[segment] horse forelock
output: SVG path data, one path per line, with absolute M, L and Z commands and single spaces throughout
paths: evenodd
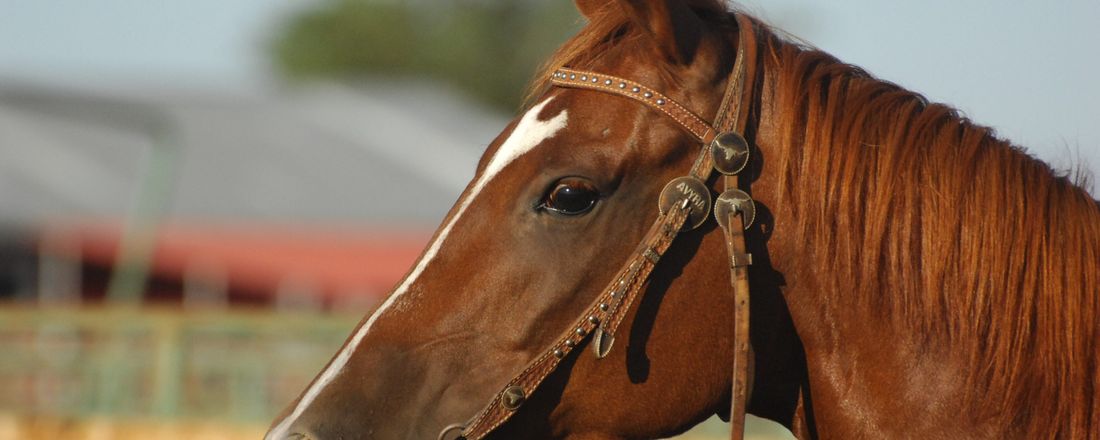
M 788 217 L 794 243 L 805 244 L 804 254 L 816 281 L 822 305 L 837 316 L 880 317 L 923 340 L 933 340 L 964 356 L 971 367 L 964 375 L 965 405 L 996 425 L 1014 427 L 1027 437 L 1082 437 L 1100 430 L 1100 294 L 1100 208 L 1087 192 L 1062 175 L 944 105 L 928 103 L 922 96 L 875 78 L 828 55 L 770 35 L 766 44 L 766 109 L 778 133 L 773 145 L 761 146 L 770 157 L 765 173 L 777 179 L 777 217 Z

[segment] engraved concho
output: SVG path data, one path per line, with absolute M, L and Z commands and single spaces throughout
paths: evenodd
M 688 176 L 672 179 L 664 188 L 660 196 L 659 207 L 662 214 L 667 213 L 676 203 L 682 203 L 686 198 L 690 210 L 687 221 L 683 227 L 684 231 L 692 230 L 703 224 L 710 212 L 711 204 L 711 194 L 709 189 L 703 182 L 696 178 Z
M 735 132 L 726 132 L 717 136 L 712 142 L 711 152 L 714 164 L 714 168 L 721 173 L 727 175 L 734 175 L 740 173 L 748 163 L 750 154 L 750 149 L 746 140 L 739 134 Z
M 723 229 L 727 227 L 726 220 L 731 213 L 738 211 L 742 214 L 745 229 L 748 229 L 752 224 L 755 218 L 756 210 L 755 204 L 750 195 L 739 189 L 729 189 L 722 193 L 715 202 L 714 211 L 714 215 L 719 224 Z

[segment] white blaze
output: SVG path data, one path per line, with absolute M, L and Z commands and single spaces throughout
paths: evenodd
M 537 119 L 538 115 L 553 98 L 551 97 L 527 111 L 508 138 L 499 148 L 490 161 L 481 175 L 462 200 L 459 207 L 434 240 L 413 269 L 403 281 L 359 329 L 305 393 L 292 412 L 265 436 L 266 440 L 282 438 L 290 426 L 305 410 L 328 384 L 341 372 L 351 355 L 377 319 L 408 291 L 409 286 L 416 281 L 427 266 L 434 258 L 454 225 L 487 183 L 507 165 L 545 140 L 551 138 L 566 125 L 568 112 L 564 110 L 546 122 Z

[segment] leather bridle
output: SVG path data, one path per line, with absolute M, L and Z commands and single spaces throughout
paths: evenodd
M 730 419 L 732 440 L 741 439 L 743 435 L 750 365 L 749 350 L 749 297 L 748 268 L 752 256 L 746 252 L 744 230 L 751 226 L 755 216 L 755 205 L 750 195 L 738 188 L 738 175 L 748 163 L 750 148 L 744 137 L 755 74 L 757 43 L 753 21 L 738 14 L 739 44 L 732 73 L 713 124 L 708 123 L 682 105 L 657 91 L 630 80 L 600 73 L 563 68 L 554 71 L 550 79 L 553 86 L 593 90 L 629 98 L 667 115 L 702 144 L 701 151 L 687 175 L 673 179 L 663 188 L 659 203 L 659 215 L 631 256 L 608 285 L 571 327 L 508 383 L 475 418 L 466 424 L 452 425 L 444 429 L 439 438 L 464 438 L 468 440 L 480 440 L 507 421 L 535 390 L 586 337 L 593 335 L 591 343 L 598 358 L 604 358 L 613 347 L 616 331 L 659 260 L 680 232 L 694 229 L 704 223 L 712 211 L 723 231 L 728 251 L 734 297 L 734 353 Z M 711 192 L 706 183 L 715 172 L 723 174 L 725 191 L 712 203 Z

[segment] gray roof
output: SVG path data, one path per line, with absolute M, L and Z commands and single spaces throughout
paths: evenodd
M 140 90 L 11 86 L 0 87 L 0 222 L 13 224 L 123 217 L 145 191 L 168 219 L 180 221 L 265 221 L 303 223 L 437 223 L 472 176 L 479 154 L 507 122 L 505 117 L 480 108 L 443 87 L 421 82 L 379 82 L 353 87 L 323 84 L 246 95 L 196 91 Z

